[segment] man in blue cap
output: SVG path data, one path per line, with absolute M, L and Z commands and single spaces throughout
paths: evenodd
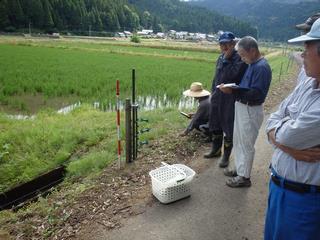
M 224 147 L 223 156 L 219 162 L 219 166 L 223 168 L 227 167 L 229 163 L 229 160 L 233 145 L 234 108 L 235 96 L 223 93 L 217 86 L 221 84 L 234 83 L 238 84 L 241 80 L 247 68 L 247 64 L 243 62 L 235 49 L 235 35 L 231 32 L 223 32 L 219 39 L 219 43 L 222 54 L 219 57 L 216 64 L 216 69 L 211 91 L 211 106 L 209 118 L 209 129 L 212 134 L 212 148 L 210 152 L 204 155 L 205 158 L 211 158 L 220 156 L 223 140 L 223 134 L 224 136 Z
M 270 142 L 275 148 L 271 163 L 271 177 L 269 187 L 269 192 L 264 239 L 267 240 L 307 240 L 320 239 L 320 126 L 320 32 L 320 18 L 313 23 L 310 31 L 306 34 L 288 41 L 290 43 L 304 43 L 305 50 L 302 54 L 305 71 L 308 78 L 300 83 L 294 90 L 280 105 L 278 110 L 269 117 L 266 126 L 266 131 Z

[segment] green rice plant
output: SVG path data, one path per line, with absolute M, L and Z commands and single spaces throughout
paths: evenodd
M 131 69 L 135 67 L 137 74 L 137 90 L 139 95 L 146 96 L 152 95 L 159 96 L 166 94 L 170 98 L 176 98 L 180 96 L 182 91 L 194 81 L 200 81 L 207 85 L 211 85 L 213 63 L 194 61 L 183 61 L 175 59 L 146 56 L 130 56 L 119 54 L 113 54 L 101 52 L 90 52 L 78 50 L 66 50 L 42 47 L 37 47 L 4 45 L 0 45 L 1 56 L 0 57 L 0 76 L 1 83 L 4 87 L 3 95 L 8 96 L 13 96 L 21 94 L 41 94 L 48 98 L 57 97 L 66 97 L 72 95 L 76 96 L 82 101 L 88 102 L 97 101 L 103 101 L 114 102 L 115 97 L 115 80 L 120 78 L 121 84 L 121 93 L 125 96 L 130 95 L 131 81 Z
M 29 41 L 15 43 L 8 46 L 3 45 L 4 48 L 8 47 L 7 56 L 14 56 L 16 51 L 16 59 L 7 66 L 3 65 L 8 70 L 12 68 L 13 72 L 5 70 L 0 73 L 0 78 L 6 87 L 5 96 L 10 96 L 14 98 L 22 94 L 42 95 L 46 99 L 58 97 L 63 98 L 71 96 L 85 102 L 99 101 L 106 104 L 110 102 L 114 104 L 114 90 L 113 83 L 117 77 L 121 80 L 122 93 L 126 96 L 130 95 L 131 68 L 136 67 L 142 77 L 141 81 L 150 85 L 142 84 L 148 88 L 137 89 L 139 95 L 149 96 L 153 94 L 162 97 L 165 93 L 173 102 L 180 98 L 181 91 L 187 87 L 193 81 L 201 81 L 210 86 L 213 64 L 216 57 L 210 52 L 203 52 L 206 56 L 196 56 L 202 52 L 196 52 L 194 47 L 182 47 L 174 49 L 170 46 L 146 44 L 139 48 L 125 44 L 120 45 L 110 44 L 96 44 L 81 42 Z M 165 91 L 170 88 L 168 95 L 161 88 L 153 87 L 152 82 L 160 83 L 157 78 L 163 74 L 160 70 L 170 74 L 165 78 L 161 78 L 161 84 Z M 87 59 L 93 64 L 89 65 L 74 59 Z M 16 110 L 33 108 L 28 106 L 15 106 Z M 114 54 L 107 53 L 104 48 L 113 48 Z M 7 51 L 3 50 L 3 61 L 6 61 L 5 56 Z M 88 48 L 95 51 L 88 53 Z M 185 60 L 192 62 L 184 64 Z M 209 62 L 203 64 L 199 61 Z M 177 62 L 180 66 L 176 69 Z M 24 70 L 16 72 L 16 69 Z M 178 83 L 179 87 L 173 86 Z M 170 82 L 171 86 L 166 87 Z M 20 67 L 13 66 L 18 64 Z M 205 64 L 209 67 L 204 68 Z M 139 68 L 140 62 L 142 66 Z

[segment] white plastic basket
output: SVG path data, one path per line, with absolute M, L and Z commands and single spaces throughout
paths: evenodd
M 165 165 L 149 172 L 152 182 L 152 190 L 153 194 L 160 202 L 165 203 L 169 203 L 186 197 L 191 194 L 190 189 L 190 183 L 195 175 L 194 170 L 182 164 L 177 164 L 169 165 L 165 163 L 161 163 Z

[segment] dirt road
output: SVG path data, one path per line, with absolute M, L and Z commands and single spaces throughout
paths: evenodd
M 203 159 L 202 154 L 210 147 L 207 146 L 200 150 L 195 160 L 203 162 L 207 166 L 206 170 L 197 176 L 192 185 L 192 197 L 171 204 L 165 205 L 158 203 L 149 208 L 142 214 L 131 218 L 127 220 L 122 228 L 106 232 L 103 228 L 99 229 L 95 229 L 79 238 L 82 239 L 137 240 L 145 239 L 152 240 L 175 240 L 180 239 L 189 240 L 193 239 L 206 240 L 238 240 L 250 239 L 254 240 L 261 239 L 263 234 L 264 216 L 267 198 L 268 184 L 268 167 L 272 152 L 271 146 L 267 143 L 264 132 L 264 126 L 263 124 L 256 145 L 256 154 L 252 174 L 252 180 L 253 184 L 251 188 L 243 189 L 232 189 L 226 186 L 225 182 L 227 178 L 223 175 L 222 171 L 217 164 L 217 159 L 209 160 Z

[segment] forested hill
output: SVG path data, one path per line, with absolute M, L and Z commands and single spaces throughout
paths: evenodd
M 208 33 L 220 30 L 230 30 L 241 36 L 249 34 L 256 35 L 256 29 L 247 23 L 238 20 L 232 17 L 226 17 L 214 12 L 200 7 L 192 6 L 178 0 L 0 0 L 0 31 L 21 31 L 31 28 L 46 32 L 77 31 L 88 31 L 88 29 L 99 32 L 112 32 L 126 30 L 137 30 L 143 28 L 152 29 L 157 32 L 171 29 L 188 31 L 193 32 L 204 32 Z
M 212 11 L 207 10 L 204 8 L 199 8 L 177 0 L 129 0 L 129 2 L 135 6 L 140 14 L 145 11 L 147 11 L 161 20 L 162 24 L 168 29 L 183 30 L 193 32 L 216 32 L 219 30 L 229 30 L 235 32 L 237 36 L 242 36 L 250 34 L 255 35 L 257 30 L 249 24 L 232 17 L 227 17 Z
M 188 2 L 193 6 L 200 6 L 205 7 L 208 9 L 217 11 L 221 14 L 232 16 L 236 16 L 238 18 L 248 22 L 257 27 L 260 38 L 279 41 L 285 41 L 297 34 L 297 30 L 293 29 L 295 25 L 303 22 L 312 14 L 320 11 L 320 0 L 288 1 L 276 0 L 222 0 L 194 0 Z

